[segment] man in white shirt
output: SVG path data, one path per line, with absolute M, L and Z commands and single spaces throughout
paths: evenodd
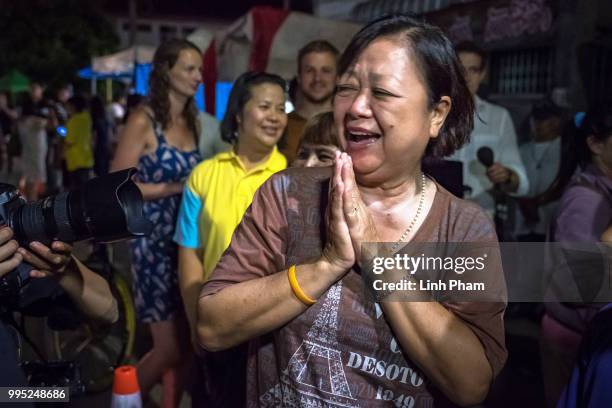
M 456 47 L 456 51 L 465 71 L 464 75 L 469 89 L 474 97 L 476 111 L 473 130 L 470 141 L 448 159 L 463 162 L 463 182 L 466 187 L 465 198 L 478 202 L 492 217 L 495 211 L 495 200 L 490 193 L 497 184 L 501 192 L 515 196 L 525 195 L 529 189 L 529 185 L 524 166 L 518 149 L 517 140 L 512 120 L 508 112 L 505 108 L 488 102 L 478 97 L 476 93 L 485 76 L 486 70 L 486 54 L 473 43 L 463 43 Z M 494 163 L 487 168 L 478 160 L 477 153 L 481 147 L 487 147 L 492 150 Z

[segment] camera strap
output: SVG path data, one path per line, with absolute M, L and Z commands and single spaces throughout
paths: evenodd
M 8 311 L 4 311 L 2 315 L 0 316 L 0 320 L 14 328 L 21 338 L 22 338 L 29 344 L 32 349 L 42 362 L 47 363 L 46 359 L 34 342 L 28 337 L 23 326 L 17 323 L 14 316 L 13 312 Z

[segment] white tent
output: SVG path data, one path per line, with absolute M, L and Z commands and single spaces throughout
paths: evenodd
M 255 7 L 237 20 L 226 29 L 213 34 L 205 29 L 197 30 L 187 38 L 205 52 L 214 38 L 219 76 L 220 81 L 232 81 L 239 75 L 249 69 L 263 69 L 290 79 L 297 71 L 296 61 L 297 53 L 301 47 L 311 41 L 321 39 L 327 40 L 342 51 L 355 33 L 359 30 L 360 25 L 347 22 L 323 19 L 299 12 L 293 12 L 267 7 Z M 268 54 L 266 66 L 252 67 L 255 54 Z
M 113 54 L 92 58 L 92 67 L 93 71 L 104 74 L 112 74 L 114 75 L 133 72 L 136 64 L 147 64 L 152 62 L 156 48 L 151 46 L 137 45 L 118 52 Z
M 277 74 L 287 79 L 293 78 L 297 71 L 296 57 L 299 49 L 309 42 L 315 40 L 327 40 L 342 51 L 361 26 L 353 23 L 317 18 L 311 15 L 299 12 L 292 12 L 265 6 L 251 8 L 248 13 L 237 20 L 227 28 L 214 34 L 206 30 L 197 30 L 187 38 L 196 44 L 204 52 L 204 80 L 206 89 L 214 89 L 214 84 L 219 81 L 233 81 L 241 74 L 249 70 L 265 71 Z M 214 96 L 207 92 L 206 109 L 214 108 Z

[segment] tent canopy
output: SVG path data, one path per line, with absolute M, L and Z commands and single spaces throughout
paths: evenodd
M 148 64 L 152 62 L 155 51 L 155 47 L 149 46 L 137 45 L 118 52 L 113 54 L 92 58 L 92 70 L 97 73 L 119 75 L 128 73 L 132 76 L 136 64 Z
M 146 83 L 155 51 L 155 47 L 149 46 L 137 45 L 112 54 L 92 58 L 92 65 L 78 71 L 78 77 L 91 80 L 91 90 L 92 94 L 96 94 L 96 80 L 116 80 L 135 79 L 136 85 L 136 92 L 140 94 L 146 94 Z M 107 99 L 110 99 L 110 85 L 107 89 Z
M 204 78 L 206 89 L 215 89 L 215 83 L 221 81 L 233 81 L 242 73 L 249 70 L 265 71 L 277 74 L 287 79 L 293 78 L 297 72 L 297 55 L 300 48 L 314 40 L 326 40 L 342 51 L 361 26 L 353 23 L 317 18 L 311 15 L 299 12 L 291 12 L 266 6 L 257 6 L 241 17 L 227 28 L 212 35 L 207 30 L 197 30 L 187 38 L 200 47 L 203 52 Z M 215 98 L 213 93 L 207 92 L 206 97 L 207 111 L 214 112 Z
M 17 70 L 12 70 L 0 79 L 0 90 L 7 91 L 11 93 L 17 93 L 29 90 L 30 83 L 29 79 L 23 74 Z
M 215 47 L 219 81 L 233 81 L 241 74 L 250 69 L 264 70 L 281 76 L 287 79 L 292 78 L 297 72 L 297 54 L 300 48 L 314 40 L 327 40 L 342 52 L 355 33 L 360 29 L 361 25 L 348 22 L 318 18 L 308 14 L 299 12 L 291 12 L 266 6 L 257 6 L 235 21 L 229 27 L 214 34 L 205 29 L 198 29 L 186 38 L 194 43 L 205 53 L 211 44 Z
M 120 72 L 108 74 L 94 71 L 91 67 L 87 67 L 78 71 L 78 76 L 83 79 L 95 79 L 93 80 L 102 79 L 129 79 L 133 77 L 133 72 Z

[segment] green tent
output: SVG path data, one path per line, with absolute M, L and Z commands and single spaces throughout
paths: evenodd
M 17 93 L 29 90 L 30 83 L 29 79 L 25 75 L 20 72 L 16 70 L 12 70 L 1 78 L 0 79 L 0 90 L 4 91 L 8 91 L 12 93 Z

